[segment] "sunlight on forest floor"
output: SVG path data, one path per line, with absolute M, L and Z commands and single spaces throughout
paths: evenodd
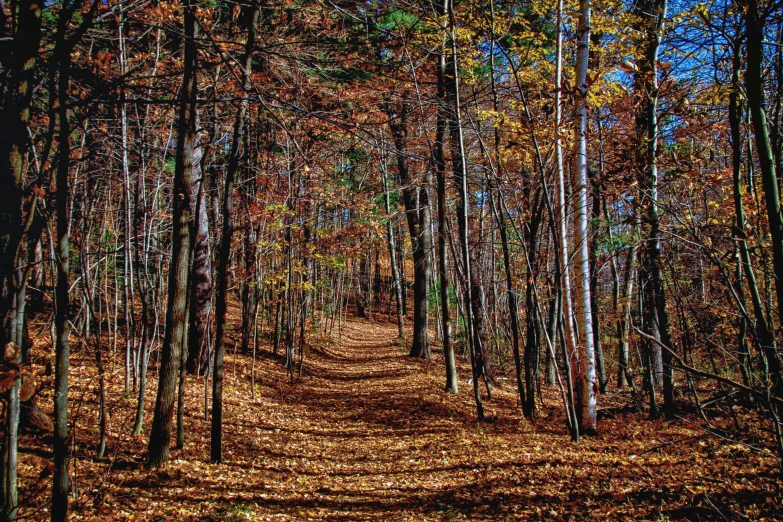
M 741 444 L 725 444 L 700 429 L 698 420 L 648 421 L 644 413 L 625 413 L 626 396 L 615 394 L 598 398 L 603 411 L 599 436 L 574 445 L 566 433 L 557 392 L 546 388 L 540 417 L 531 424 L 522 418 L 512 386 L 494 390 L 492 400 L 485 403 L 491 421 L 477 424 L 468 380 L 469 366 L 460 360 L 460 393 L 456 398 L 440 391 L 445 379 L 441 355 L 434 346 L 432 362 L 409 358 L 396 343 L 396 326 L 349 318 L 341 343 L 313 346 L 306 355 L 303 377 L 290 384 L 280 357 L 273 357 L 268 344 L 259 345 L 256 401 L 250 398 L 250 357 L 229 355 L 226 365 L 224 464 L 209 464 L 209 425 L 203 417 L 204 379 L 188 378 L 186 417 L 187 441 L 184 450 L 172 450 L 169 468 L 148 473 L 142 465 L 155 397 L 156 373 L 150 370 L 145 429 L 139 438 L 130 438 L 135 399 L 124 395 L 121 360 L 111 381 L 109 459 L 93 460 L 98 434 L 81 428 L 97 426 L 97 383 L 91 374 L 94 365 L 80 362 L 91 355 L 80 351 L 73 363 L 71 395 L 76 441 L 74 472 L 79 493 L 71 508 L 74 520 L 306 520 L 603 519 L 682 519 L 699 520 L 777 517 L 781 501 L 775 459 L 754 453 Z M 46 507 L 33 512 L 48 501 L 51 467 L 49 437 L 25 435 L 20 442 L 22 517 L 47 519 Z M 45 410 L 52 408 L 49 394 L 38 401 Z

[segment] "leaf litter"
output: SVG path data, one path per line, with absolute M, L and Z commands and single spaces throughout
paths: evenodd
M 566 431 L 557 391 L 543 387 L 536 420 L 524 420 L 513 386 L 494 388 L 492 400 L 485 402 L 489 422 L 477 423 L 469 380 L 469 363 L 459 359 L 460 393 L 456 396 L 443 393 L 443 356 L 434 348 L 431 362 L 412 358 L 396 343 L 396 325 L 349 318 L 340 340 L 317 342 L 307 350 L 302 377 L 290 380 L 280 357 L 272 356 L 269 344 L 260 344 L 256 372 L 256 399 L 251 399 L 251 358 L 229 353 L 225 364 L 224 463 L 209 462 L 209 423 L 204 417 L 204 379 L 188 377 L 185 409 L 186 441 L 184 448 L 171 451 L 167 468 L 151 472 L 142 467 L 158 379 L 153 365 L 149 371 L 145 426 L 141 437 L 130 437 L 136 396 L 124 394 L 121 362 L 114 367 L 108 395 L 110 420 L 108 458 L 94 459 L 98 439 L 96 382 L 92 356 L 83 349 L 73 357 L 70 392 L 73 446 L 72 470 L 77 491 L 71 502 L 72 520 L 495 520 L 771 520 L 781 518 L 781 487 L 776 459 L 736 441 L 729 443 L 706 432 L 697 416 L 652 421 L 643 413 L 626 408 L 628 396 L 618 392 L 598 397 L 602 414 L 598 436 L 573 444 Z M 20 516 L 35 520 L 47 519 L 51 476 L 51 435 L 39 432 L 23 434 L 20 440 Z M 748 441 L 763 427 L 748 421 L 743 428 Z M 52 392 L 43 392 L 38 404 L 50 413 Z M 731 422 L 718 419 L 712 426 L 729 429 Z

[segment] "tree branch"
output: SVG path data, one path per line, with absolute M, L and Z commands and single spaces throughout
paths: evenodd
M 654 337 L 649 335 L 634 327 L 634 329 L 640 336 L 649 341 L 653 342 L 671 354 L 679 364 L 676 368 L 699 376 L 709 378 L 737 388 L 764 399 L 768 398 L 766 394 L 733 380 L 708 372 L 700 370 L 686 364 L 682 357 L 673 350 Z M 779 402 L 783 402 L 780 398 L 770 395 L 769 399 Z

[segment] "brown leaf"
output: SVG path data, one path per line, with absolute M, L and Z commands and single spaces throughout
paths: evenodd
M 4 361 L 14 361 L 21 355 L 21 351 L 19 347 L 13 342 L 6 343 L 4 354 Z

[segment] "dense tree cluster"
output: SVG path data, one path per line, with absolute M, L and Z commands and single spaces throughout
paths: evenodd
M 71 343 L 94 358 L 100 398 L 98 458 L 107 451 L 107 360 L 119 360 L 125 391 L 137 404 L 133 434 L 149 433 L 148 466 L 166 464 L 170 445 L 185 443 L 184 383 L 198 377 L 211 392 L 212 461 L 222 461 L 223 361 L 230 342 L 254 359 L 260 337 L 268 337 L 293 380 L 301 376 L 310 338 L 340 336 L 345 313 L 394 316 L 401 342 L 413 357 L 430 358 L 434 345 L 444 349 L 446 393 L 458 393 L 455 358 L 469 357 L 478 420 L 502 371 L 512 366 L 523 416 L 535 420 L 541 386 L 553 386 L 561 396 L 567 428 L 573 439 L 597 433 L 600 395 L 612 387 L 627 390 L 656 418 L 689 403 L 702 408 L 697 382 L 714 382 L 715 398 L 751 405 L 770 434 L 767 444 L 783 455 L 780 415 L 783 363 L 778 347 L 783 301 L 783 219 L 778 176 L 783 170 L 783 14 L 778 3 L 741 0 L 716 2 L 651 0 L 480 2 L 290 1 L 18 0 L 0 3 L 0 345 L 3 351 L 2 514 L 7 521 L 17 517 L 17 440 L 19 428 L 39 417 L 37 373 L 54 372 L 52 519 L 64 520 L 68 509 L 69 431 L 68 379 Z M 153 419 L 144 419 L 148 388 L 157 390 Z M 53 355 L 32 349 L 33 339 L 47 336 Z

